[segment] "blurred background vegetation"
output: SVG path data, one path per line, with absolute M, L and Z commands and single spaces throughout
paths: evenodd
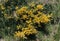
M 15 0 L 9 0 L 9 3 L 8 1 L 7 3 L 8 0 L 0 0 L 0 4 L 4 4 L 5 8 L 6 7 L 4 14 L 5 13 L 12 15 L 10 14 L 14 13 L 15 7 L 17 6 L 21 7 L 22 4 L 22 6 L 26 5 L 26 6 L 30 4 L 30 3 L 34 1 L 36 5 L 37 4 L 40 3 L 47 4 L 47 7 L 45 7 L 49 9 L 50 4 L 52 7 L 51 12 L 52 10 L 53 16 L 53 21 L 52 19 L 51 23 L 47 24 L 46 30 L 47 28 L 49 32 L 49 33 L 50 34 L 46 35 L 43 33 L 42 32 L 38 33 L 37 37 L 37 41 L 60 41 L 60 0 L 17 0 L 19 1 Z M 13 31 L 17 28 L 12 28 L 17 26 L 14 25 L 16 25 L 14 20 L 14 18 L 12 22 L 12 20 L 8 20 L 3 17 L 4 16 L 2 11 L 3 11 L 5 10 L 1 10 L 1 7 L 0 9 L 0 38 L 3 38 L 3 40 L 8 41 L 17 41 L 17 39 L 14 39 L 13 36 Z M 11 8 L 10 10 L 8 7 L 9 5 Z M 20 41 L 24 41 L 26 40 L 22 40 Z M 13 24 L 13 25 L 12 26 L 12 24 Z M 7 28 L 7 26 L 8 26 L 8 27 Z M 11 28 L 10 29 L 10 27 L 11 27 Z M 33 41 L 33 40 L 32 39 L 32 41 Z

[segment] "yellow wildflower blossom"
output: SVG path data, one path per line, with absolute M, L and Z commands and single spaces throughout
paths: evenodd
M 33 28 L 30 29 L 29 27 L 27 30 L 26 28 L 23 32 L 26 34 L 24 35 L 36 34 L 37 33 L 36 29 L 31 29 Z
M 37 9 L 43 9 L 43 5 L 37 5 Z
M 30 20 L 27 20 L 26 23 L 31 23 L 32 21 L 31 17 Z
M 23 31 L 25 35 L 36 34 L 37 32 L 37 30 L 32 26 L 28 26 L 27 28 L 23 28 L 22 31 Z
M 27 15 L 23 15 L 22 19 L 27 19 L 29 17 Z
M 33 12 L 31 9 L 29 12 L 28 10 L 28 14 L 31 14 L 29 15 L 33 14 Z
M 24 38 L 25 36 L 24 32 L 21 32 L 19 31 L 14 33 L 16 34 L 13 36 L 17 37 Z
M 40 18 L 36 16 L 34 18 L 34 22 L 39 23 L 40 23 Z
M 27 7 L 23 7 L 19 9 L 16 11 L 17 14 L 21 14 L 25 12 L 27 9 Z
M 49 17 L 47 15 L 43 14 L 42 14 L 40 18 L 40 20 L 42 23 L 46 23 L 50 21 Z
M 34 24 L 37 23 L 39 27 L 41 27 L 41 23 L 48 23 L 50 21 L 50 17 L 52 16 L 48 14 L 44 14 L 43 11 L 40 10 L 44 9 L 44 6 L 39 4 L 39 5 L 35 6 L 35 4 L 32 4 L 31 2 L 30 7 L 26 7 L 24 6 L 24 7 L 22 7 L 19 9 L 17 5 L 15 9 L 16 9 L 16 15 L 17 15 L 17 19 L 18 21 L 17 22 L 21 22 L 20 20 L 22 20 L 22 22 L 21 25 L 19 25 L 17 26 L 17 29 L 19 31 L 15 32 L 15 35 L 17 37 L 23 38 L 29 36 L 29 35 L 37 34 L 38 31 L 37 31 L 37 29 L 36 29 L 37 27 L 36 28 Z M 18 15 L 20 15 L 19 17 Z M 25 20 L 25 22 L 23 22 Z M 22 23 L 24 23 L 22 24 Z M 6 15 L 5 15 L 6 16 Z M 21 16 L 21 17 L 20 17 Z M 19 23 L 18 23 L 19 24 Z

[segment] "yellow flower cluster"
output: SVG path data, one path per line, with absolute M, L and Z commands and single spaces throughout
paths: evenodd
M 40 23 L 40 18 L 36 16 L 34 18 L 34 22 L 39 23 Z
M 26 23 L 31 24 L 32 20 L 31 18 L 27 21 L 26 22 Z
M 17 37 L 24 38 L 28 38 L 24 35 L 28 35 L 27 36 L 32 34 L 36 34 L 37 32 L 37 31 L 33 26 L 29 25 L 27 26 L 29 27 L 23 28 L 22 27 L 22 31 L 19 31 L 15 32 L 14 36 Z M 19 27 L 20 27 L 20 26 L 19 25 Z M 17 29 L 18 29 L 18 28 L 17 27 Z
M 41 23 L 46 23 L 50 21 L 50 17 L 46 16 L 48 15 L 42 14 L 40 18 Z
M 29 25 L 28 26 L 27 28 L 22 28 L 22 31 L 26 34 L 24 35 L 36 34 L 37 32 L 37 31 L 33 26 Z
M 15 12 L 18 14 L 21 14 L 25 12 L 26 12 L 27 8 L 28 7 L 23 7 L 19 9 Z M 17 8 L 17 7 L 16 6 L 16 8 Z
M 16 36 L 22 38 L 22 37 L 26 37 L 26 34 L 28 36 L 32 34 L 36 34 L 37 33 L 37 31 L 34 25 L 34 23 L 38 23 L 39 25 L 40 23 L 48 23 L 50 20 L 51 15 L 45 14 L 39 10 L 43 10 L 44 9 L 44 6 L 43 5 L 41 5 L 40 4 L 36 6 L 33 4 L 33 6 L 32 7 L 34 7 L 34 8 L 31 8 L 31 7 L 26 7 L 26 6 L 24 6 L 22 8 L 16 10 L 16 14 L 20 16 L 18 16 L 20 18 L 20 20 L 24 20 L 25 23 L 25 26 L 24 27 L 23 26 L 21 27 L 21 26 L 17 26 L 17 28 L 18 30 L 21 29 L 22 30 L 15 33 Z M 34 6 L 35 6 L 35 7 Z M 17 8 L 18 8 L 18 7 Z M 33 25 L 33 26 L 32 26 Z
M 28 16 L 27 15 L 23 15 L 22 18 L 23 19 L 27 19 Z
M 34 15 L 34 20 L 33 21 L 37 23 L 48 23 L 50 20 L 51 15 L 47 15 L 43 13 L 39 12 L 38 13 L 35 17 Z
M 31 10 L 30 9 L 27 13 L 31 15 L 32 13 L 33 15 L 33 11 Z
M 26 6 L 21 6 L 21 4 L 19 4 L 20 2 L 17 1 L 18 2 L 18 4 L 15 4 L 16 2 L 14 1 L 11 2 L 9 0 L 5 0 L 6 3 L 5 4 L 0 4 L 1 17 L 5 20 L 6 27 L 10 26 L 10 27 L 17 27 L 12 29 L 14 33 L 14 30 L 17 30 L 15 31 L 14 36 L 19 38 L 27 38 L 28 36 L 30 36 L 30 35 L 36 35 L 39 30 L 37 29 L 41 27 L 43 27 L 41 24 L 44 24 L 44 25 L 47 24 L 51 19 L 52 16 L 51 16 L 49 11 L 47 12 L 47 9 L 45 9 L 45 5 L 41 5 L 41 4 L 35 4 L 33 1 L 32 3 L 28 4 L 28 6 L 26 5 Z M 10 2 L 11 4 L 8 4 Z M 6 23 L 8 23 L 7 25 Z M 46 13 L 48 13 L 46 14 Z M 13 29 L 15 29 L 13 30 Z M 23 2 L 24 3 L 24 2 Z M 46 11 L 45 10 L 46 10 Z M 46 13 L 45 13 L 46 12 Z M 14 24 L 14 25 L 13 24 Z M 13 26 L 12 26 L 13 25 Z M 17 28 L 17 29 L 16 28 Z
M 18 32 L 15 32 L 14 36 L 17 37 L 24 38 L 25 37 L 24 32 L 16 31 Z
M 43 9 L 43 5 L 37 5 L 37 9 Z

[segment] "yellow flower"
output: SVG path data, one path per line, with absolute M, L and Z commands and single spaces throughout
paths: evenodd
M 19 31 L 14 33 L 16 34 L 13 36 L 17 37 L 24 38 L 25 36 L 24 32 L 21 32 Z
M 26 23 L 31 23 L 32 21 L 31 17 L 30 20 L 27 20 Z
M 23 28 L 22 31 L 23 31 L 25 35 L 36 34 L 37 32 L 37 31 L 33 26 L 29 25 L 27 28 Z
M 36 29 L 29 29 L 24 31 L 25 35 L 36 34 L 37 33 Z
M 42 23 L 46 23 L 50 21 L 49 17 L 47 15 L 43 14 L 42 14 L 40 18 L 40 20 Z
M 31 10 L 27 12 L 29 13 L 27 14 L 31 14 L 29 15 L 33 14 L 33 10 Z
M 37 23 L 40 23 L 40 18 L 36 16 L 35 16 L 33 21 Z
M 37 9 L 43 9 L 43 5 L 37 5 Z
M 23 7 L 19 9 L 16 11 L 16 15 L 17 13 L 18 15 L 24 13 L 27 9 L 27 7 Z
M 29 17 L 27 15 L 23 15 L 22 19 L 27 19 Z
M 38 32 L 33 24 L 36 23 L 38 23 L 38 26 L 41 27 L 40 23 L 48 23 L 50 20 L 51 15 L 45 14 L 42 12 L 38 10 L 45 8 L 43 7 L 45 6 L 38 4 L 40 5 L 38 5 L 35 7 L 34 6 L 36 5 L 34 4 L 31 5 L 32 8 L 33 6 L 34 8 L 34 9 L 31 8 L 31 10 L 29 6 L 29 8 L 25 7 L 25 6 L 20 8 L 19 10 L 17 5 L 16 8 L 17 9 L 16 12 L 18 18 L 18 19 L 21 18 L 20 20 L 26 20 L 26 22 L 22 22 L 26 24 L 23 26 L 24 25 L 19 25 L 18 24 L 17 29 L 19 31 L 15 32 L 15 36 L 18 37 L 22 38 L 26 37 L 26 34 L 28 36 L 33 34 L 37 34 L 37 32 Z M 18 16 L 19 14 L 21 17 Z

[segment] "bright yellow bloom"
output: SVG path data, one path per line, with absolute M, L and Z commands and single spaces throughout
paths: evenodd
M 37 9 L 43 9 L 43 5 L 37 5 Z
M 27 19 L 29 17 L 27 15 L 23 15 L 22 19 Z
M 16 34 L 13 36 L 17 37 L 24 38 L 25 36 L 24 32 L 21 32 L 19 31 L 14 33 Z
M 40 16 L 40 20 L 42 23 L 46 23 L 50 21 L 49 17 L 47 15 L 43 14 Z
M 23 28 L 22 31 L 23 31 L 25 35 L 36 34 L 37 32 L 37 30 L 32 26 L 28 26 L 27 28 Z
M 26 23 L 31 23 L 32 21 L 31 17 L 30 20 L 27 20 Z
M 33 21 L 37 23 L 40 23 L 40 18 L 36 16 L 35 16 Z
M 36 34 L 37 33 L 36 29 L 31 29 L 33 28 L 25 30 L 24 31 L 25 35 Z
M 33 14 L 33 10 L 31 10 L 27 12 L 29 13 L 27 14 L 31 14 L 29 15 Z
M 16 11 L 17 14 L 21 14 L 25 12 L 27 9 L 27 7 L 23 7 L 19 9 Z
M 50 20 L 51 15 L 45 14 L 39 10 L 41 10 L 44 9 L 44 6 L 39 4 L 39 5 L 38 5 L 35 7 L 35 4 L 32 4 L 30 7 L 27 8 L 27 7 L 22 7 L 19 10 L 18 7 L 16 7 L 16 14 L 19 20 L 25 20 L 25 22 L 22 22 L 23 24 L 22 25 L 19 25 L 17 26 L 17 29 L 19 31 L 15 32 L 15 35 L 17 37 L 23 38 L 26 37 L 26 34 L 28 36 L 33 34 L 37 34 L 37 31 L 36 28 L 35 28 L 34 23 L 38 23 L 38 26 L 41 27 L 40 23 L 48 23 Z M 31 7 L 34 7 L 34 8 L 31 8 Z M 20 16 L 17 15 L 20 15 Z M 6 15 L 5 15 L 6 16 Z M 20 17 L 21 16 L 21 17 Z

